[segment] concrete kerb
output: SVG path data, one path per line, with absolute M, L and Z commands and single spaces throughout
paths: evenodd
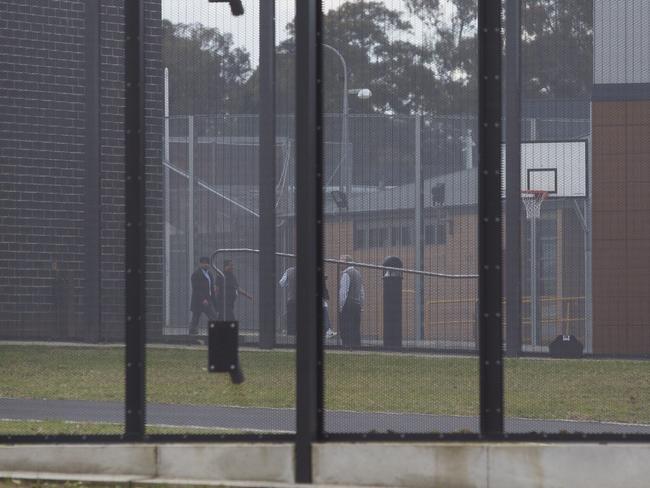
M 650 478 L 650 444 L 541 443 L 325 443 L 314 445 L 314 483 L 311 487 L 344 486 L 420 488 L 438 486 L 453 487 L 506 488 L 582 486 L 609 488 L 613 486 L 646 487 Z M 180 444 L 158 445 L 139 444 L 91 445 L 32 445 L 0 446 L 0 477 L 47 480 L 66 479 L 120 483 L 194 484 L 239 487 L 273 487 L 282 488 L 294 486 L 294 467 L 293 444 Z
M 650 446 L 641 444 L 533 443 L 457 443 L 417 444 L 397 443 L 367 444 L 316 444 L 314 455 L 314 482 L 325 484 L 375 485 L 389 487 L 428 488 L 440 486 L 482 488 L 571 487 L 608 488 L 616 486 L 647 488 L 650 477 Z
M 85 475 L 130 477 L 139 481 L 149 478 L 162 478 L 192 480 L 220 480 L 254 482 L 292 483 L 294 479 L 293 444 L 113 444 L 109 445 L 10 445 L 0 446 L 0 472 L 57 473 L 61 475 Z

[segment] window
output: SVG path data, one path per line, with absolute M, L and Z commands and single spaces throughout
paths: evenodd
M 358 228 L 354 230 L 353 241 L 353 245 L 354 249 L 360 249 L 366 247 L 366 230 L 364 229 L 358 229 Z
M 537 220 L 537 264 L 536 268 L 537 280 L 537 290 L 539 296 L 555 296 L 557 293 L 557 282 L 558 278 L 557 267 L 557 252 L 558 252 L 556 220 L 553 218 L 543 218 Z M 531 229 L 529 220 L 528 220 L 525 228 L 526 236 L 525 250 L 526 260 L 524 271 L 527 275 L 524 280 L 524 293 L 530 294 L 530 235 Z
M 425 243 L 428 244 L 433 244 L 435 241 L 435 229 L 434 225 L 426 225 L 425 228 Z
M 400 228 L 398 227 L 392 227 L 391 232 L 391 245 L 394 246 L 399 246 L 400 244 Z
M 442 245 L 446 244 L 447 240 L 446 230 L 446 226 L 443 222 L 442 224 L 432 224 L 426 225 L 425 230 L 425 243 L 428 244 Z
M 387 237 L 387 228 L 375 228 L 369 230 L 368 235 L 368 247 L 382 247 L 386 245 Z
M 539 291 L 541 295 L 548 296 L 556 295 L 557 289 L 557 232 L 555 219 L 540 219 L 538 222 L 539 248 L 538 260 L 539 266 Z
M 446 244 L 447 240 L 446 230 L 446 226 L 443 222 L 442 224 L 438 224 L 435 226 L 436 230 L 436 238 L 435 243 L 439 245 L 443 245 Z
M 402 226 L 401 240 L 401 244 L 405 246 L 408 246 L 412 244 L 412 237 L 411 228 L 408 226 L 404 226 L 403 228 Z

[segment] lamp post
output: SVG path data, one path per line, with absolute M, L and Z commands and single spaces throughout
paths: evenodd
M 372 95 L 371 90 L 367 88 L 355 89 L 348 89 L 348 75 L 347 64 L 344 57 L 337 49 L 330 45 L 323 43 L 322 46 L 332 51 L 339 59 L 342 65 L 343 73 L 342 121 L 342 139 L 341 161 L 339 165 L 340 177 L 339 191 L 344 192 L 350 195 L 352 183 L 352 169 L 348 159 L 349 133 L 348 121 L 349 107 L 348 95 L 353 94 L 363 100 L 369 99 Z

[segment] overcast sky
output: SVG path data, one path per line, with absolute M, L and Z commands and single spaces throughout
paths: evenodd
M 245 14 L 240 17 L 232 17 L 227 3 L 210 3 L 206 0 L 162 0 L 162 7 L 163 17 L 175 23 L 192 23 L 197 22 L 212 27 L 217 27 L 220 31 L 232 33 L 235 45 L 245 47 L 250 54 L 253 66 L 257 66 L 258 56 L 258 32 L 259 2 L 264 0 L 243 0 Z M 295 9 L 295 0 L 276 0 L 276 36 L 279 42 L 286 38 L 286 24 L 293 20 Z M 414 27 L 414 33 L 410 40 L 416 42 L 421 41 L 425 33 L 418 19 L 406 14 Z M 405 0 L 384 0 L 385 6 L 395 10 L 405 10 Z M 337 8 L 346 1 L 343 0 L 322 0 L 325 11 Z

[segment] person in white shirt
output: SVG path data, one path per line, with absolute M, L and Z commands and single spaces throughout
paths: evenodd
M 340 280 L 338 301 L 339 305 L 340 328 L 339 329 L 343 346 L 348 347 L 359 347 L 361 344 L 361 335 L 360 331 L 361 313 L 365 299 L 365 292 L 361 274 L 354 266 L 352 256 L 344 255 L 340 260 L 350 264 L 343 272 Z
M 287 335 L 294 336 L 296 333 L 296 272 L 294 265 L 286 269 L 279 283 L 280 287 L 286 290 L 285 305 L 286 303 L 286 319 Z
M 296 268 L 292 266 L 287 268 L 279 282 L 279 286 L 286 290 L 286 311 L 287 335 L 295 335 L 296 331 Z M 325 337 L 329 339 L 334 337 L 338 334 L 331 329 L 329 317 L 329 293 L 325 282 L 324 284 L 323 295 L 323 327 L 326 332 Z M 323 278 L 327 281 L 327 275 Z

